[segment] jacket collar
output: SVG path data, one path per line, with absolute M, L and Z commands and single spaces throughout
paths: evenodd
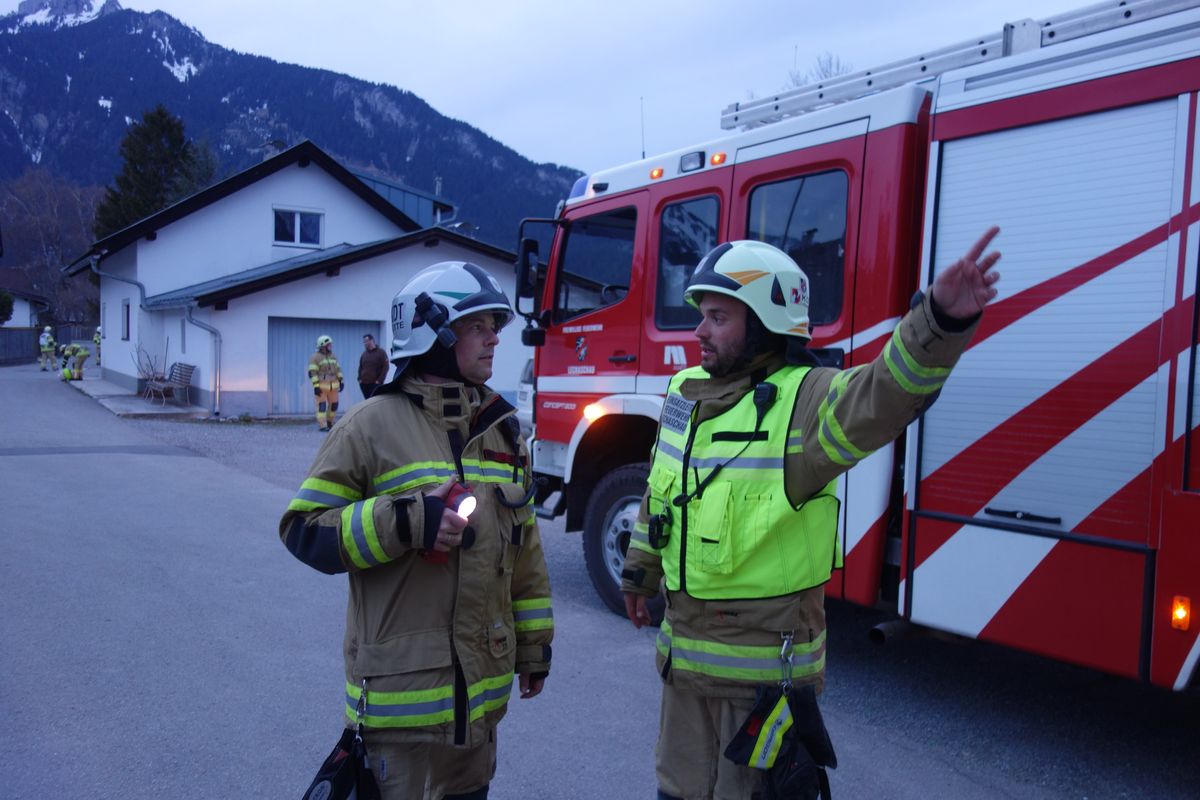
M 698 402 L 700 406 L 696 421 L 700 422 L 728 411 L 759 383 L 767 377 L 788 365 L 784 357 L 778 353 L 767 353 L 759 356 L 743 369 L 722 377 L 698 377 L 685 379 L 680 386 L 680 393 L 685 399 Z

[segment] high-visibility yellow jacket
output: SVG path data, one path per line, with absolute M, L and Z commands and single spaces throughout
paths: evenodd
M 328 385 L 344 381 L 343 374 L 337 358 L 332 351 L 327 354 L 318 350 L 310 356 L 308 367 L 308 375 L 314 387 L 318 387 L 323 384 Z
M 666 448 L 677 446 L 679 429 L 698 438 L 707 430 L 704 459 L 717 459 L 693 466 L 686 444 L 678 462 L 688 462 L 687 492 L 683 476 L 653 471 L 627 555 L 621 589 L 646 595 L 657 593 L 667 566 L 674 572 L 664 580 L 670 603 L 658 639 L 658 667 L 665 679 L 703 694 L 753 697 L 755 685 L 780 681 L 784 670 L 780 655 L 783 634 L 793 636 L 793 680 L 823 688 L 825 631 L 822 587 L 837 556 L 828 549 L 829 523 L 822 511 L 814 519 L 803 510 L 808 502 L 836 510 L 832 481 L 875 450 L 900 436 L 911 421 L 931 404 L 969 340 L 975 325 L 956 333 L 939 324 L 927 297 L 902 320 L 878 357 L 868 364 L 846 370 L 816 367 L 801 373 L 778 356 L 765 356 L 738 373 L 717 379 L 690 372 L 671 384 L 679 399 L 666 401 L 659 430 L 676 428 L 676 436 L 666 436 Z M 671 505 L 674 525 L 669 531 L 667 556 L 650 542 L 650 518 L 664 512 L 655 497 L 687 496 L 713 467 L 737 452 L 730 441 L 712 442 L 713 432 L 730 430 L 739 435 L 753 412 L 753 388 L 767 379 L 781 387 L 773 405 L 772 451 L 759 456 L 779 459 L 783 470 L 752 473 L 731 462 L 685 507 Z M 773 573 L 763 557 L 765 547 L 774 547 L 780 559 L 801 558 L 799 567 Z M 772 497 L 763 504 L 748 496 L 730 504 L 735 482 L 737 491 Z M 798 511 L 788 527 L 780 500 Z M 754 578 L 777 583 L 757 592 L 750 588 Z M 681 522 L 684 511 L 699 526 L 684 531 Z M 655 451 L 665 449 L 662 433 Z M 829 554 L 829 565 L 814 562 Z M 666 465 L 656 451 L 655 466 Z M 783 586 L 790 576 L 800 582 Z
M 553 625 L 548 577 L 528 490 L 532 483 L 527 451 L 510 419 L 515 410 L 496 393 L 455 383 L 430 384 L 407 375 L 348 412 L 324 442 L 309 473 L 280 522 L 279 536 L 294 555 L 324 573 L 349 572 L 349 603 L 344 646 L 347 724 L 354 724 L 364 679 L 368 687 L 364 721 L 369 735 L 377 740 L 426 741 L 473 746 L 480 744 L 504 714 L 516 672 L 548 673 Z M 469 548 L 453 549 L 444 565 L 421 556 L 441 520 L 442 502 L 426 495 L 454 475 L 471 489 L 479 505 L 469 517 L 475 540 Z

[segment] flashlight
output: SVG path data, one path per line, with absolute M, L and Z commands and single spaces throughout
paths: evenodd
M 445 506 L 454 509 L 456 513 L 465 518 L 469 517 L 477 507 L 477 498 L 471 493 L 469 488 L 459 483 L 455 483 L 446 497 Z M 448 552 L 433 550 L 423 550 L 419 553 L 423 559 L 430 563 L 437 564 L 448 564 Z M 473 545 L 475 538 L 475 533 L 472 527 L 466 526 L 462 532 L 461 549 L 468 549 Z

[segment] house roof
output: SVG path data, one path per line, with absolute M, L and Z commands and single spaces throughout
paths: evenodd
M 146 298 L 145 307 L 149 310 L 160 310 L 197 305 L 201 307 L 212 306 L 243 296 L 321 273 L 334 274 L 342 267 L 419 244 L 432 247 L 443 241 L 461 246 L 479 253 L 511 262 L 515 261 L 515 254 L 442 228 L 427 228 L 397 237 L 356 245 L 345 243 L 280 261 L 273 262 L 219 278 Z
M 316 163 L 374 209 L 407 232 L 418 231 L 421 226 L 308 139 L 279 154 L 225 180 L 213 185 L 127 227 L 93 243 L 89 250 L 62 270 L 68 275 L 73 276 L 88 268 L 89 259 L 96 255 L 102 259 L 120 250 L 139 239 L 285 168 L 295 164 L 306 166 L 310 163 Z
M 20 298 L 29 302 L 49 307 L 49 302 L 46 296 L 34 290 L 28 277 L 21 269 L 11 268 L 0 268 L 0 291 L 4 291 L 16 298 Z

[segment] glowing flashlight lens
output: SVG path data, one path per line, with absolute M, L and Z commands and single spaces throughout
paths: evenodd
M 462 517 L 467 518 L 475 510 L 477 503 L 476 498 L 472 495 L 467 495 L 460 503 L 456 512 Z

